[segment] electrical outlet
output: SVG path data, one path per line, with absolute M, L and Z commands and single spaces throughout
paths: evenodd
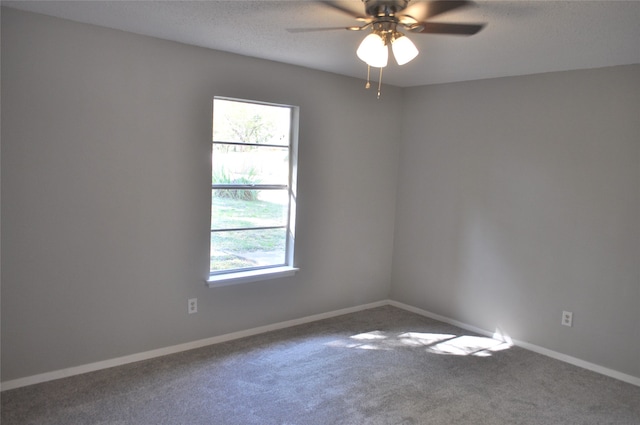
M 561 324 L 565 326 L 571 327 L 572 325 L 572 318 L 573 312 L 563 311 L 562 315 L 562 319 Z
M 192 314 L 197 313 L 197 298 L 190 298 L 192 299 L 188 299 L 188 314 Z

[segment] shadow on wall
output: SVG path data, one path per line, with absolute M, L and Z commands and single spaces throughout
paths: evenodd
M 326 346 L 368 350 L 390 350 L 402 348 L 418 348 L 423 347 L 427 352 L 436 354 L 462 356 L 490 357 L 495 352 L 508 349 L 514 345 L 509 337 L 496 330 L 495 338 L 477 336 L 434 333 L 406 332 L 398 334 L 393 334 L 389 332 L 373 331 L 352 336 L 346 341 L 341 340 L 327 343 Z

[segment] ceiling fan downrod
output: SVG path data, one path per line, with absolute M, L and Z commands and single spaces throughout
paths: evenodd
M 403 10 L 408 6 L 409 0 L 362 0 L 365 4 L 365 11 L 368 16 L 378 17 L 393 16 L 397 13 Z

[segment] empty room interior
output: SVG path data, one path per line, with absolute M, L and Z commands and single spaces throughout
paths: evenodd
M 3 421 L 13 394 L 149 361 L 171 370 L 162 359 L 236 342 L 251 357 L 251 338 L 263 338 L 271 332 L 293 332 L 295 339 L 279 339 L 279 345 L 301 340 L 299 327 L 327 326 L 374 340 L 408 338 L 412 350 L 430 322 L 446 335 L 458 332 L 501 342 L 501 351 L 481 350 L 486 356 L 447 356 L 426 343 L 419 361 L 426 370 L 431 355 L 441 371 L 464 359 L 479 369 L 520 352 L 573 368 L 559 379 L 571 380 L 572 373 L 589 373 L 625 390 L 630 412 L 640 422 L 640 202 L 640 2 L 478 2 L 442 16 L 441 22 L 482 22 L 483 30 L 469 37 L 405 33 L 421 50 L 414 62 L 399 66 L 391 58 L 383 73 L 371 66 L 371 89 L 365 89 L 367 66 L 355 54 L 367 31 L 292 31 L 285 28 L 350 26 L 349 10 L 365 12 L 361 2 L 1 2 L 1 368 Z M 217 97 L 293 106 L 298 110 L 295 215 L 291 228 L 291 273 L 224 285 L 211 284 L 212 102 Z M 395 398 L 385 398 L 396 410 L 370 414 L 363 399 L 326 423 L 430 423 Z M 307 413 L 273 413 L 273 420 L 210 419 L 212 423 L 319 423 L 311 406 Z M 544 21 L 547 9 L 568 20 L 569 30 Z M 404 357 L 391 341 L 377 351 Z M 571 420 L 545 422 L 529 418 L 502 423 L 576 423 Z M 307 356 L 346 346 L 329 342 Z M 457 423 L 501 423 L 464 416 Z M 180 29 L 192 29 L 193 41 L 181 37 Z M 353 375 L 349 386 L 372 376 Z M 198 32 L 209 18 L 212 33 Z M 187 311 L 192 300 L 197 298 L 197 313 Z M 101 423 L 166 423 L 105 420 Z M 387 321 L 397 316 L 408 328 Z

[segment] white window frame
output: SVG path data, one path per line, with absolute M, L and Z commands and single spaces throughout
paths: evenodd
M 294 264 L 297 188 L 298 150 L 299 107 L 290 105 L 217 96 L 214 99 L 288 108 L 291 112 L 290 121 L 289 154 L 289 181 L 288 186 L 289 204 L 285 261 L 284 265 L 268 266 L 257 267 L 249 270 L 237 270 L 210 272 L 206 282 L 207 287 L 218 287 L 274 279 L 292 276 L 299 270 Z M 211 145 L 212 150 L 215 142 L 212 138 Z M 211 252 L 211 245 L 208 250 Z M 211 115 L 213 120 L 213 110 Z M 209 203 L 211 207 L 211 197 Z

